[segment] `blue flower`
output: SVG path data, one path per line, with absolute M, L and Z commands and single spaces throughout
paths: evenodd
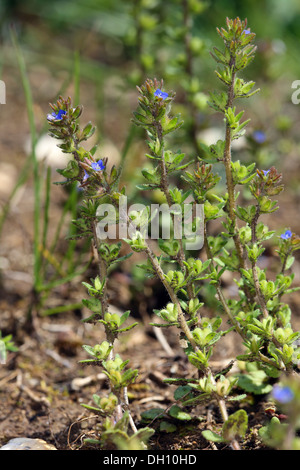
M 104 170 L 105 166 L 102 160 L 101 159 L 96 162 L 92 162 L 91 164 L 91 168 L 95 171 L 100 171 Z M 83 182 L 87 180 L 90 176 L 88 172 L 84 169 L 84 171 Z
M 255 141 L 260 144 L 264 143 L 266 140 L 266 135 L 263 131 L 259 130 L 255 131 L 254 131 L 252 136 Z
M 168 97 L 168 93 L 166 92 L 164 92 L 159 89 L 157 89 L 154 94 L 154 96 L 155 96 L 164 100 Z
M 47 116 L 47 120 L 50 121 L 62 120 L 63 117 L 62 116 L 66 114 L 66 111 L 65 111 L 61 109 L 61 110 L 58 111 L 58 113 L 52 112 L 52 114 L 48 114 Z
M 249 35 L 247 34 L 251 34 L 251 33 L 250 29 L 245 29 L 242 34 Z
M 87 173 L 85 169 L 84 168 L 84 172 L 83 181 L 85 181 L 89 178 L 89 174 Z
M 270 170 L 263 170 L 264 176 L 267 176 L 269 174 Z
M 292 233 L 291 230 L 286 230 L 286 232 L 280 235 L 280 239 L 281 238 L 285 240 L 287 240 L 291 238 L 292 237 Z
M 104 170 L 105 166 L 102 160 L 101 159 L 96 162 L 93 162 L 91 165 L 92 169 L 96 171 L 100 171 Z
M 284 404 L 288 403 L 294 398 L 294 394 L 290 387 L 286 386 L 275 385 L 273 388 L 272 393 L 273 398 L 280 403 Z

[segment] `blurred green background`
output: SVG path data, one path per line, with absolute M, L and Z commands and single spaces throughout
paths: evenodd
M 240 1 L 220 0 L 210 1 L 188 0 L 87 0 L 83 1 L 65 0 L 54 0 L 50 2 L 39 0 L 2 0 L 0 4 L 1 39 L 1 72 L 7 84 L 8 106 L 11 92 L 16 97 L 15 83 L 20 79 L 14 69 L 16 61 L 11 45 L 10 28 L 14 26 L 31 77 L 34 101 L 46 113 L 49 100 L 54 100 L 60 91 L 74 94 L 74 89 L 70 88 L 74 71 L 74 54 L 80 54 L 80 76 L 82 92 L 87 88 L 89 93 L 80 95 L 82 103 L 92 114 L 98 127 L 99 139 L 104 137 L 113 140 L 118 149 L 122 148 L 128 132 L 128 120 L 136 104 L 135 86 L 141 84 L 147 76 L 165 79 L 166 87 L 177 90 L 177 105 L 188 125 L 192 110 L 185 105 L 191 101 L 191 88 L 193 84 L 195 116 L 200 129 L 210 127 L 212 111 L 206 109 L 206 94 L 218 85 L 213 72 L 215 65 L 209 53 L 214 45 L 223 47 L 215 29 L 224 25 L 226 16 L 247 18 L 249 27 L 257 34 L 257 55 L 255 60 L 245 72 L 246 76 L 256 81 L 261 90 L 260 94 L 245 104 L 252 109 L 257 122 L 253 122 L 253 127 L 265 129 L 271 126 L 280 131 L 288 129 L 298 114 L 298 108 L 291 105 L 291 83 L 300 77 L 299 57 L 300 33 L 300 3 L 296 0 L 248 0 Z M 185 42 L 189 34 L 194 82 L 187 81 L 186 73 L 188 69 Z M 271 130 L 268 137 L 271 141 L 273 137 Z M 190 17 L 185 17 L 186 8 Z
M 39 66 L 47 68 L 54 83 L 48 87 L 48 97 L 53 99 L 59 90 L 55 90 L 55 85 L 63 86 L 63 79 L 67 80 L 67 72 L 72 73 L 74 51 L 79 52 L 81 60 L 81 78 L 90 82 L 90 89 L 95 103 L 102 112 L 103 101 L 108 102 L 111 89 L 103 87 L 105 78 L 123 80 L 126 87 L 138 84 L 148 75 L 164 78 L 168 85 L 180 89 L 184 86 L 180 72 L 185 66 L 184 26 L 189 25 L 196 57 L 194 69 L 201 81 L 204 92 L 211 90 L 215 83 L 212 71 L 215 65 L 208 53 L 214 45 L 222 46 L 216 34 L 216 27 L 224 25 L 226 16 L 247 18 L 249 26 L 257 35 L 258 52 L 255 61 L 246 72 L 253 79 L 265 83 L 263 94 L 272 93 L 269 87 L 284 83 L 286 87 L 279 96 L 272 96 L 274 101 L 291 98 L 290 81 L 299 78 L 300 6 L 298 0 L 246 0 L 242 1 L 218 0 L 205 1 L 193 0 L 92 0 L 78 1 L 70 0 L 46 2 L 42 0 L 2 0 L 0 4 L 1 39 L 1 67 L 3 71 L 16 63 L 11 50 L 9 29 L 13 25 L 18 34 L 28 69 Z M 184 4 L 189 4 L 192 10 L 190 21 L 184 25 Z M 114 97 L 114 103 L 107 103 L 114 107 L 120 97 Z M 98 116 L 98 124 L 103 124 L 104 117 Z

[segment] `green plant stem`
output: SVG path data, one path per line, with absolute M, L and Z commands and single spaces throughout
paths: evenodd
M 172 201 L 171 196 L 169 190 L 169 185 L 168 176 L 165 159 L 164 148 L 164 141 L 161 123 L 159 121 L 155 121 L 155 126 L 158 138 L 160 142 L 160 147 L 162 150 L 160 158 L 161 158 L 160 162 L 161 176 L 160 186 L 166 198 L 169 208 L 173 207 L 172 206 Z M 179 239 L 179 252 L 177 256 L 177 260 L 183 273 L 187 271 L 186 270 L 184 263 L 186 260 L 185 254 L 183 246 L 182 239 Z M 187 291 L 189 299 L 194 298 L 194 294 L 192 285 L 188 283 L 187 287 Z M 175 217 L 172 212 L 172 217 L 173 225 L 175 225 Z
M 245 340 L 245 336 L 242 329 L 240 327 L 238 323 L 232 314 L 230 308 L 229 308 L 225 298 L 222 290 L 221 285 L 220 278 L 215 286 L 217 292 L 218 298 L 223 307 L 224 310 L 232 325 L 234 325 L 236 330 L 240 335 Z M 204 221 L 204 247 L 206 252 L 207 258 L 211 260 L 211 263 L 213 263 L 213 258 L 208 242 L 206 225 L 207 223 L 208 222 Z M 210 265 L 211 273 L 214 269 L 213 264 Z
M 92 243 L 95 260 L 98 266 L 100 280 L 105 282 L 100 301 L 101 303 L 102 315 L 103 317 L 108 308 L 108 302 L 107 281 L 106 283 L 107 275 L 107 265 L 106 263 L 99 254 L 99 243 L 96 231 L 97 220 L 96 219 L 92 221 L 93 238 Z M 132 428 L 135 433 L 137 430 L 130 412 L 128 397 L 127 392 L 127 387 L 123 387 L 123 391 L 125 407 L 129 414 L 129 421 Z M 121 393 L 117 394 L 119 403 L 116 407 L 116 412 L 115 416 L 117 422 L 123 417 L 122 404 Z M 116 337 L 106 329 L 105 329 L 107 341 L 113 346 Z M 109 360 L 114 360 L 114 352 L 112 348 L 109 354 Z
M 129 417 L 129 422 L 134 433 L 138 432 L 137 431 L 137 429 L 132 417 L 131 413 L 130 412 L 129 400 L 128 397 L 127 388 L 126 386 L 123 390 L 124 399 L 125 407 L 128 413 Z
M 223 422 L 225 423 L 228 419 L 228 415 L 226 405 L 224 400 L 217 396 L 217 399 Z M 240 446 L 237 440 L 235 439 L 233 439 L 230 443 L 233 450 L 241 450 Z
M 193 79 L 193 59 L 190 45 L 191 39 L 191 33 L 193 22 L 188 0 L 182 0 L 183 12 L 183 23 L 185 31 L 184 38 L 185 60 L 185 72 L 190 81 Z M 198 142 L 197 135 L 198 131 L 197 122 L 197 112 L 195 107 L 192 101 L 189 101 L 189 110 L 191 118 L 191 127 L 190 132 L 191 138 L 193 142 L 194 148 L 198 156 L 201 150 Z
M 258 277 L 256 262 L 253 259 L 251 262 L 254 285 L 259 305 L 264 317 L 267 318 L 269 314 L 264 296 L 261 291 L 260 285 Z M 260 208 L 258 204 L 256 207 L 256 212 L 251 224 L 251 240 L 252 244 L 256 243 L 256 231 L 257 223 L 260 213 Z M 279 348 L 281 348 L 281 344 L 280 344 L 273 335 L 272 339 L 273 343 Z M 280 368 L 285 370 L 286 368 L 283 362 L 280 360 Z
M 234 317 L 231 312 L 230 308 L 229 308 L 225 298 L 221 286 L 219 279 L 218 282 L 215 286 L 217 292 L 218 298 L 223 307 L 223 308 L 231 323 L 235 328 L 237 332 L 243 340 L 247 340 L 247 337 L 244 331 Z M 257 360 L 263 362 L 280 370 L 286 370 L 286 368 L 282 362 L 278 365 L 273 361 L 259 351 L 257 354 Z M 204 222 L 204 245 L 207 256 L 213 263 L 213 257 L 207 239 L 206 225 Z M 271 340 L 278 346 L 280 346 L 276 339 L 274 338 Z M 214 268 L 211 265 L 211 272 Z
M 285 268 L 286 270 L 286 265 L 288 258 L 291 253 L 291 252 L 290 248 L 285 255 L 282 263 L 282 267 L 280 273 L 283 274 L 284 274 Z
M 259 304 L 260 307 L 264 317 L 268 317 L 268 311 L 266 305 L 265 299 L 261 291 L 258 276 L 256 264 L 255 260 L 251 261 L 252 270 L 254 285 L 257 297 Z M 256 231 L 257 223 L 260 213 L 260 208 L 258 204 L 256 207 L 256 212 L 254 217 L 251 223 L 251 240 L 252 244 L 256 244 Z
M 100 300 L 101 304 L 102 316 L 103 317 L 107 310 L 108 306 L 108 302 L 107 283 L 106 281 L 107 277 L 107 268 L 106 263 L 99 254 L 99 243 L 96 231 L 97 220 L 94 220 L 91 222 L 92 226 L 93 237 L 92 240 L 92 246 L 94 258 L 96 263 L 98 267 L 99 277 L 101 282 L 105 281 Z M 114 338 L 110 337 L 109 341 L 112 346 Z M 109 358 L 112 359 L 112 357 Z
M 233 232 L 233 238 L 239 261 L 239 271 L 242 277 L 241 269 L 247 269 L 245 253 L 239 236 L 236 215 L 236 202 L 235 185 L 233 180 L 231 164 L 232 160 L 231 155 L 231 144 L 232 146 L 231 129 L 228 120 L 226 120 L 225 139 L 225 145 L 223 161 L 225 167 L 226 181 L 228 196 L 228 214 L 231 221 L 231 229 Z M 231 83 L 228 87 L 228 97 L 226 106 L 226 110 L 232 108 L 234 99 L 234 86 L 236 75 L 233 70 Z M 253 303 L 254 299 L 248 288 L 245 286 L 244 290 L 249 303 Z M 230 64 L 234 68 L 235 63 L 235 58 L 231 54 Z
M 119 391 L 114 391 L 118 399 L 118 405 L 116 406 L 115 413 L 115 418 L 116 422 L 120 421 L 122 419 L 123 415 L 122 407 L 121 404 L 122 400 L 121 395 L 121 390 L 117 390 Z
M 102 319 L 108 308 L 108 304 L 107 281 L 106 283 L 107 275 L 107 267 L 106 263 L 99 254 L 99 243 L 96 231 L 97 220 L 96 219 L 92 221 L 92 230 L 93 234 L 92 243 L 92 247 L 95 261 L 98 267 L 99 277 L 101 282 L 105 281 L 100 300 L 101 305 Z M 115 418 L 117 422 L 121 419 L 123 415 L 122 406 L 121 391 L 115 392 L 118 398 L 118 404 L 115 411 Z M 112 347 L 110 351 L 108 359 L 110 360 L 114 360 L 114 353 L 113 348 L 115 337 L 110 331 L 105 328 L 106 337 L 108 342 Z M 124 394 L 127 394 L 127 388 L 123 387 Z M 110 391 L 113 391 L 110 383 L 109 382 Z
M 199 349 L 195 341 L 191 331 L 187 323 L 179 301 L 176 295 L 171 287 L 167 281 L 166 282 L 165 276 L 158 262 L 156 257 L 149 246 L 148 244 L 145 251 L 151 261 L 152 265 L 160 280 L 166 289 L 173 303 L 177 306 L 178 314 L 178 319 L 181 329 L 195 352 L 197 352 Z M 223 421 L 224 422 L 228 419 L 228 415 L 226 407 L 225 400 L 217 394 L 215 394 Z M 240 450 L 240 446 L 236 440 L 231 441 L 232 449 L 236 450 Z M 212 380 L 214 385 L 216 383 L 211 371 L 210 367 L 206 367 L 205 371 L 205 375 L 211 374 Z
M 20 49 L 16 33 L 14 29 L 11 29 L 11 37 L 15 50 L 21 77 L 25 98 L 31 138 L 31 155 L 33 170 L 34 192 L 34 286 L 35 294 L 41 281 L 40 276 L 40 267 L 41 259 L 39 247 L 40 219 L 40 197 L 41 179 L 40 179 L 38 162 L 36 156 L 35 150 L 37 141 L 37 132 L 35 123 L 33 102 L 30 84 L 27 74 L 24 58 Z M 33 295 L 34 298 L 36 294 Z
M 41 274 L 41 267 L 40 236 L 40 221 L 41 199 L 40 195 L 41 191 L 41 180 L 39 172 L 39 167 L 36 155 L 37 131 L 35 121 L 33 99 L 30 84 L 27 73 L 24 58 L 18 42 L 17 35 L 14 29 L 10 28 L 11 38 L 15 50 L 21 78 L 25 99 L 31 139 L 31 159 L 33 171 L 34 208 L 33 233 L 33 255 L 34 259 L 33 266 L 33 284 L 31 294 L 30 305 L 28 309 L 26 321 L 26 326 L 38 336 L 37 329 L 38 331 L 38 312 L 40 303 L 39 288 L 42 283 Z
M 268 309 L 267 311 L 265 300 L 263 295 L 261 291 L 258 277 L 256 263 L 253 259 L 251 263 L 253 276 L 254 285 L 259 305 L 264 317 L 268 317 Z
M 80 101 L 80 56 L 79 51 L 75 51 L 74 56 L 74 68 L 73 72 L 74 92 L 74 106 L 77 107 Z M 70 189 L 69 200 L 70 198 L 70 208 L 71 216 L 72 220 L 76 220 L 77 216 L 77 212 L 78 194 L 77 186 L 73 184 Z M 68 272 L 72 272 L 75 268 L 74 263 L 74 255 L 76 247 L 76 240 L 70 240 L 68 246 L 64 259 L 67 259 L 68 263 Z M 73 235 L 75 232 L 75 227 L 71 224 L 69 229 L 70 231 L 70 235 Z M 74 143 L 76 149 L 78 148 L 78 144 L 75 138 Z
M 171 208 L 172 204 L 172 202 L 169 190 L 169 183 L 168 181 L 166 168 L 164 156 L 164 152 L 163 152 L 161 160 L 161 167 L 162 173 L 161 184 L 161 188 L 165 195 L 169 208 Z M 184 263 L 186 260 L 185 254 L 183 246 L 182 239 L 179 239 L 179 252 L 177 256 L 177 259 L 179 264 L 182 271 L 183 272 L 187 271 L 186 270 Z M 191 284 L 187 284 L 187 290 L 189 298 L 190 299 L 194 298 L 193 288 Z M 172 213 L 173 224 L 175 224 L 175 217 Z
M 82 303 L 80 302 L 81 303 L 76 303 L 72 304 L 59 306 L 51 308 L 48 309 L 41 312 L 41 316 L 44 317 L 70 311 L 74 310 L 79 309 L 82 307 Z
M 186 336 L 187 339 L 191 344 L 194 350 L 197 351 L 198 347 L 195 341 L 187 323 L 179 301 L 174 291 L 167 281 L 166 281 L 164 273 L 155 255 L 149 245 L 147 244 L 144 250 L 150 260 L 153 267 L 157 275 L 168 293 L 170 298 L 173 303 L 177 307 L 179 323 L 182 330 Z
M 245 268 L 245 262 L 243 250 L 241 242 L 239 237 L 238 232 L 235 209 L 236 209 L 236 205 L 235 201 L 236 197 L 235 192 L 235 186 L 233 181 L 231 163 L 231 128 L 228 120 L 226 120 L 225 143 L 224 156 L 223 160 L 225 168 L 227 189 L 228 195 L 228 209 L 229 217 L 231 221 L 233 233 L 233 238 L 238 255 L 240 268 Z M 232 79 L 230 84 L 228 88 L 228 97 L 226 106 L 226 110 L 233 107 L 234 94 L 235 72 L 232 72 Z M 234 67 L 235 60 L 233 56 L 231 56 L 231 66 Z

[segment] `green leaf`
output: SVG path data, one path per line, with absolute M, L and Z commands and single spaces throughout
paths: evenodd
M 119 333 L 131 330 L 133 328 L 138 325 L 138 322 L 134 322 L 134 323 L 126 327 L 122 328 L 121 328 L 117 330 Z
M 159 430 L 162 432 L 164 432 L 171 433 L 176 431 L 177 430 L 177 426 L 174 424 L 164 420 L 160 424 Z
M 245 394 L 239 394 L 241 395 L 232 396 L 226 399 L 229 401 L 240 401 L 246 398 L 248 396 Z
M 80 360 L 79 363 L 84 364 L 95 364 L 99 362 L 98 359 L 87 359 L 85 360 Z
M 175 326 L 179 326 L 180 325 L 176 322 L 160 323 L 156 323 L 150 322 L 152 323 L 148 323 L 152 326 L 158 327 L 159 328 Z
M 120 324 L 122 324 L 126 321 L 130 314 L 130 310 L 129 310 L 125 312 L 121 315 L 120 320 Z
M 157 418 L 159 417 L 163 417 L 165 414 L 165 410 L 161 408 L 153 408 L 142 413 L 141 412 L 141 416 L 142 420 L 147 421 L 152 421 Z
M 90 121 L 84 128 L 82 131 L 81 135 L 79 139 L 81 141 L 86 140 L 91 137 L 94 133 L 96 129 L 92 124 Z
M 90 411 L 97 412 L 95 413 L 103 414 L 103 411 L 100 409 L 94 406 L 89 405 L 85 404 L 79 404 L 83 407 L 89 410 Z
M 295 260 L 295 257 L 293 256 L 289 256 L 287 259 L 285 266 L 285 269 L 288 270 L 293 264 Z
M 180 383 L 182 384 L 182 383 L 186 384 L 194 381 L 192 380 L 194 379 L 178 378 L 167 378 L 163 380 L 164 383 L 168 383 L 172 384 L 177 385 Z
M 209 92 L 210 100 L 208 101 L 208 105 L 217 111 L 219 111 L 223 113 L 225 112 L 227 101 L 227 93 L 223 92 L 211 92 L 210 94 Z
M 173 405 L 168 412 L 170 416 L 179 420 L 186 421 L 190 420 L 192 419 L 190 415 L 182 410 L 178 405 Z
M 238 379 L 238 386 L 247 392 L 256 394 L 257 395 L 265 394 L 269 393 L 272 389 L 272 385 L 268 384 L 268 375 L 263 371 L 261 370 L 252 371 L 247 374 L 240 375 Z
M 225 441 L 230 442 L 235 439 L 240 438 L 244 438 L 248 427 L 248 418 L 247 414 L 245 410 L 241 409 L 229 416 L 227 420 L 223 425 L 222 432 L 222 436 Z
M 202 433 L 203 437 L 209 441 L 216 442 L 216 443 L 220 443 L 224 442 L 223 437 L 214 432 L 209 430 L 203 430 Z
M 88 345 L 83 345 L 82 348 L 89 354 L 93 356 L 96 356 L 94 349 L 94 348 Z
M 136 188 L 143 191 L 146 190 L 151 190 L 159 188 L 161 186 L 158 184 L 138 184 L 137 183 Z
M 93 445 L 100 445 L 101 443 L 101 441 L 96 439 L 90 438 L 86 438 L 85 440 L 84 438 L 84 443 L 87 443 Z
M 139 429 L 136 433 L 135 432 L 131 438 L 136 438 L 145 443 L 146 443 L 155 432 L 154 429 L 147 427 Z
M 190 395 L 193 390 L 192 388 L 187 385 L 183 385 L 185 386 L 180 386 L 175 390 L 174 394 L 174 398 L 176 401 L 181 399 L 182 398 L 188 399 L 188 395 Z

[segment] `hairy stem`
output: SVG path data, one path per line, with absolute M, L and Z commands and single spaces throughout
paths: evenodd
M 199 349 L 194 339 L 191 331 L 187 323 L 179 301 L 176 295 L 173 290 L 169 284 L 166 280 L 163 272 L 158 262 L 156 257 L 148 245 L 145 250 L 151 262 L 154 269 L 162 283 L 165 287 L 173 303 L 177 306 L 178 312 L 178 319 L 181 329 L 184 333 L 187 339 L 190 343 L 194 351 L 197 352 Z M 225 400 L 216 394 L 216 398 L 220 411 L 224 423 L 228 418 L 228 414 L 227 412 Z M 233 450 L 240 450 L 239 444 L 235 439 L 231 443 Z M 209 367 L 206 367 L 205 371 L 205 375 L 211 374 L 212 380 L 214 384 L 216 383 L 214 378 Z
M 265 299 L 261 291 L 258 276 L 256 264 L 255 260 L 251 261 L 254 285 L 259 305 L 264 316 L 264 317 L 268 317 L 268 311 L 266 305 Z M 258 204 L 256 207 L 256 212 L 251 224 L 251 240 L 252 244 L 256 244 L 256 231 L 257 223 L 260 213 L 260 208 Z
M 239 262 L 239 267 L 238 271 L 242 277 L 241 269 L 247 269 L 246 256 L 240 238 L 238 230 L 236 214 L 236 199 L 235 186 L 232 175 L 231 160 L 232 162 L 231 153 L 231 147 L 232 143 L 231 130 L 228 120 L 226 120 L 225 142 L 225 146 L 223 160 L 225 168 L 227 190 L 228 194 L 228 213 L 231 223 L 231 229 L 233 234 L 233 238 Z M 232 73 L 232 79 L 228 89 L 228 97 L 226 106 L 226 110 L 232 108 L 234 99 L 234 87 L 236 75 L 234 71 Z M 254 298 L 246 285 L 244 289 L 249 304 L 254 302 Z M 231 67 L 234 68 L 235 64 L 235 58 L 231 55 Z
M 170 298 L 173 303 L 177 307 L 179 324 L 187 339 L 190 343 L 195 351 L 197 351 L 198 347 L 194 339 L 190 329 L 187 323 L 179 301 L 174 291 L 165 278 L 164 273 L 155 255 L 148 244 L 144 250 L 150 260 L 153 267 L 157 275 L 168 293 Z
M 99 243 L 96 231 L 96 220 L 93 220 L 92 223 L 93 238 L 92 239 L 92 247 L 95 260 L 98 266 L 99 276 L 101 282 L 107 279 L 107 267 L 106 263 L 99 254 Z M 106 312 L 108 308 L 108 300 L 107 285 L 106 280 L 104 286 L 102 293 L 103 294 L 100 299 L 101 304 L 102 318 Z M 115 410 L 115 419 L 117 422 L 121 419 L 123 415 L 122 406 L 122 402 L 120 394 L 116 394 L 118 395 L 118 404 Z M 106 338 L 110 345 L 113 346 L 115 338 L 105 327 Z M 110 360 L 114 360 L 114 352 L 112 347 L 108 359 Z M 123 388 L 124 397 L 128 396 L 127 395 L 127 387 Z M 113 391 L 110 382 L 108 385 L 111 392 Z M 130 422 L 134 424 L 131 416 L 129 412 L 130 418 Z
M 282 267 L 280 273 L 283 274 L 284 274 L 285 268 L 286 270 L 286 265 L 288 258 L 291 253 L 291 250 L 288 250 L 284 257 L 282 264 Z
M 248 339 L 246 334 L 232 314 L 232 313 L 227 303 L 222 290 L 221 285 L 219 280 L 215 287 L 217 292 L 218 298 L 222 306 L 232 325 L 236 327 L 234 328 L 244 341 Z M 257 357 L 252 360 L 257 360 L 279 369 L 280 370 L 286 370 L 286 368 L 282 361 L 280 362 L 279 366 L 271 359 L 270 359 L 258 350 Z M 205 249 L 208 259 L 214 260 L 208 243 L 206 229 L 206 224 L 204 224 L 204 245 Z M 276 339 L 272 337 L 272 341 L 279 347 L 281 346 Z M 214 268 L 211 265 L 211 272 Z
M 169 190 L 169 184 L 167 171 L 164 153 L 164 141 L 162 133 L 162 128 L 160 122 L 155 121 L 155 125 L 156 131 L 161 144 L 162 151 L 160 163 L 161 175 L 161 180 L 160 185 L 163 192 L 166 198 L 169 209 L 172 205 L 172 201 L 171 196 Z M 183 273 L 187 270 L 184 265 L 184 262 L 186 259 L 182 241 L 182 239 L 179 239 L 179 252 L 177 256 L 177 260 Z M 187 286 L 187 291 L 189 299 L 194 298 L 193 287 L 190 283 Z M 175 217 L 173 213 L 172 214 L 173 225 L 175 225 Z
M 215 286 L 217 292 L 218 298 L 223 307 L 224 310 L 232 325 L 234 325 L 236 330 L 240 335 L 245 340 L 245 336 L 243 331 L 240 327 L 238 323 L 232 314 L 230 308 L 229 308 L 225 298 L 222 290 L 221 285 L 220 278 Z M 206 252 L 207 258 L 211 260 L 212 263 L 213 261 L 213 256 L 210 249 L 208 242 L 207 235 L 206 223 L 204 220 L 204 247 Z M 211 272 L 214 269 L 212 265 L 211 266 Z
M 92 229 L 93 233 L 92 246 L 94 258 L 96 263 L 98 267 L 99 277 L 102 283 L 107 277 L 107 267 L 105 261 L 99 255 L 99 243 L 96 231 L 96 222 L 94 219 L 92 222 Z M 102 314 L 103 316 L 107 310 L 108 304 L 107 284 L 106 281 L 103 290 L 103 294 L 100 300 L 101 304 Z
M 236 210 L 236 205 L 235 201 L 236 197 L 235 192 L 235 187 L 232 176 L 231 159 L 231 146 L 232 142 L 231 135 L 231 131 L 230 124 L 226 120 L 225 146 L 224 153 L 224 159 L 223 159 L 225 168 L 227 189 L 228 195 L 228 212 L 230 220 L 232 225 L 233 237 L 239 260 L 240 268 L 245 268 L 245 260 L 242 245 L 238 234 L 238 230 L 237 226 L 235 208 Z M 233 107 L 234 94 L 235 72 L 232 72 L 232 80 L 229 86 L 228 91 L 228 98 L 226 106 L 226 110 Z M 231 57 L 232 67 L 234 67 L 234 57 Z

